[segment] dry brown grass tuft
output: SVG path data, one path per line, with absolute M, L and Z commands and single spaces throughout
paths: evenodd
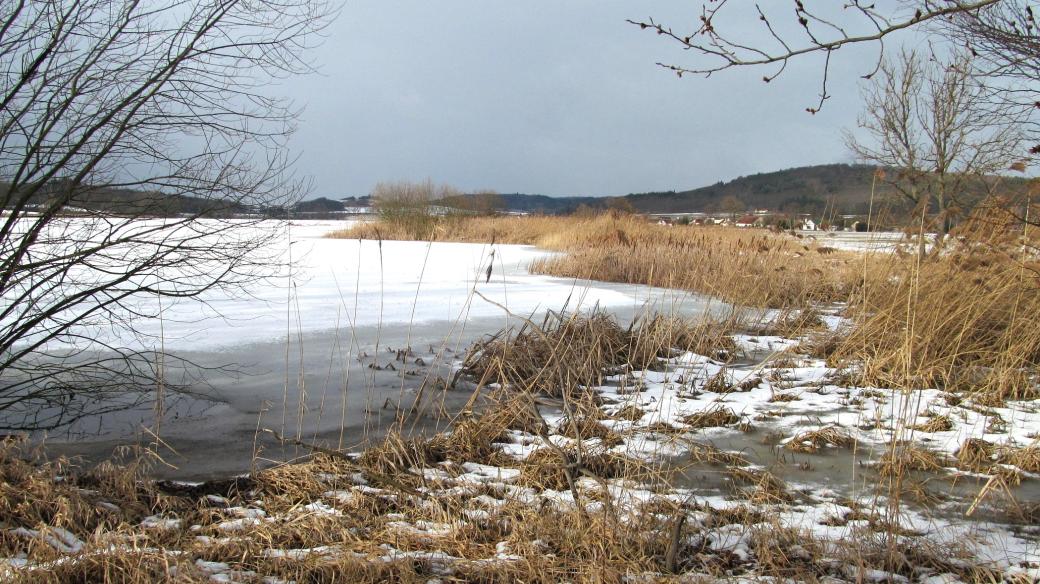
M 646 474 L 649 470 L 645 463 L 615 453 L 583 451 L 575 448 L 558 449 L 554 448 L 541 448 L 536 450 L 523 460 L 520 466 L 521 472 L 518 484 L 542 489 L 567 490 L 572 482 L 584 476 L 591 476 L 603 479 L 612 479 L 622 477 L 637 477 Z
M 754 333 L 764 335 L 772 335 L 795 339 L 808 333 L 818 332 L 826 328 L 820 312 L 814 306 L 805 308 L 799 308 L 785 307 L 773 318 L 755 328 Z
M 703 387 L 704 391 L 723 394 L 738 392 L 748 392 L 760 386 L 763 381 L 761 377 L 753 375 L 748 377 L 737 383 L 733 380 L 731 375 L 725 368 L 709 378 Z
M 810 530 L 791 528 L 765 524 L 752 527 L 750 537 L 750 546 L 758 563 L 762 567 L 764 572 L 779 580 L 800 581 L 814 581 L 827 577 L 827 571 L 820 561 L 827 551 L 827 546 L 816 542 Z
M 939 472 L 944 467 L 943 462 L 939 455 L 934 452 L 918 447 L 911 443 L 901 443 L 887 450 L 879 459 L 876 468 L 882 477 L 891 477 L 904 476 L 907 472 L 912 471 Z
M 999 450 L 999 459 L 1001 463 L 1012 465 L 1024 471 L 1034 473 L 1040 473 L 1040 446 L 1034 445 L 1019 448 L 1009 447 L 1004 447 Z
M 443 451 L 435 441 L 417 437 L 408 437 L 401 435 L 397 430 L 392 430 L 381 443 L 366 449 L 357 460 L 358 465 L 368 473 L 380 476 L 408 476 L 409 469 L 430 467 L 445 459 Z
M 655 365 L 659 358 L 666 358 L 675 356 L 677 352 L 691 352 L 721 361 L 730 361 L 737 354 L 737 347 L 732 337 L 733 332 L 743 327 L 741 314 L 733 312 L 722 318 L 705 317 L 694 319 L 657 314 L 641 316 L 629 329 L 630 335 L 628 361 L 634 368 L 643 369 Z
M 732 466 L 726 470 L 729 475 L 735 482 L 744 484 L 749 486 L 742 492 L 749 502 L 754 504 L 771 505 L 789 503 L 794 500 L 793 496 L 788 492 L 786 483 L 768 471 L 751 468 Z
M 136 583 L 157 582 L 185 582 L 191 584 L 202 584 L 211 581 L 208 574 L 200 569 L 189 559 L 166 553 L 162 550 L 148 549 L 126 549 L 81 556 L 74 562 L 57 562 L 45 569 L 37 569 L 24 572 L 9 582 L 31 584 L 62 584 L 78 582 L 117 582 Z
M 724 368 L 707 380 L 703 387 L 704 391 L 723 394 L 728 393 L 733 389 L 728 372 Z
M 800 343 L 798 347 L 798 351 L 812 357 L 826 360 L 829 366 L 833 366 L 834 362 L 830 360 L 842 347 L 845 341 L 845 336 L 844 332 L 833 332 L 829 330 L 819 330 L 811 333 L 806 340 Z
M 954 427 L 954 422 L 949 416 L 943 415 L 932 415 L 927 422 L 910 427 L 915 430 L 928 433 L 951 431 Z
M 584 440 L 592 438 L 599 439 L 607 446 L 615 446 L 623 442 L 621 435 L 601 423 L 596 417 L 584 415 L 572 417 L 565 417 L 560 423 L 560 434 L 578 440 Z
M 717 406 L 709 410 L 688 415 L 683 418 L 684 423 L 695 428 L 708 428 L 725 426 L 735 424 L 739 422 L 741 418 L 732 409 L 722 406 Z
M 145 472 L 155 460 L 150 451 L 128 448 L 120 449 L 112 460 L 106 461 L 93 468 L 85 468 L 78 462 L 62 458 L 47 462 L 22 439 L 5 438 L 0 443 L 0 525 L 26 526 L 33 529 L 42 526 L 66 529 L 83 539 L 97 530 L 112 529 L 127 521 L 139 521 L 140 517 L 174 508 L 179 501 L 160 494 L 153 483 L 142 480 Z
M 992 443 L 982 439 L 971 438 L 966 440 L 954 454 L 956 458 L 958 468 L 974 472 L 984 472 L 989 470 L 994 464 L 994 455 L 996 451 L 996 446 Z
M 794 452 L 809 453 L 817 453 L 821 448 L 832 447 L 851 448 L 855 443 L 854 438 L 845 431 L 835 427 L 826 427 L 816 430 L 803 432 L 795 436 L 785 444 L 785 448 Z
M 625 363 L 628 346 L 627 335 L 614 318 L 602 312 L 595 312 L 588 315 L 549 313 L 538 328 L 526 324 L 517 331 L 504 331 L 480 344 L 463 365 L 467 373 L 482 383 L 497 383 L 510 386 L 525 392 L 542 393 L 555 396 L 581 393 L 583 388 L 602 384 L 604 378 L 613 369 Z
M 733 525 L 751 526 L 766 522 L 767 518 L 766 514 L 760 509 L 746 504 L 729 506 L 716 509 L 706 505 L 702 508 L 709 513 L 705 523 L 709 529 Z
M 616 419 L 634 422 L 640 421 L 645 414 L 644 410 L 633 404 L 627 404 L 614 414 L 614 418 Z
M 685 442 L 688 452 L 688 457 L 691 462 L 698 463 L 705 463 L 720 466 L 748 466 L 752 463 L 741 455 L 724 451 L 714 446 L 698 442 Z
M 537 412 L 533 398 L 530 394 L 500 391 L 489 397 L 480 414 L 470 414 L 462 416 L 455 421 L 451 432 L 438 434 L 431 440 L 433 448 L 438 451 L 440 457 L 457 461 L 470 461 L 496 465 L 507 465 L 512 461 L 493 446 L 494 442 L 508 442 L 507 430 L 515 430 L 534 435 L 538 435 L 544 432 L 544 422 Z

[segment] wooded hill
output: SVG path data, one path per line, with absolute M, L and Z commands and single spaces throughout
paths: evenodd
M 836 209 L 842 213 L 865 213 L 870 202 L 871 187 L 876 167 L 864 165 L 832 164 L 802 167 L 751 175 L 690 190 L 631 194 L 626 197 L 637 210 L 648 213 L 708 212 L 728 210 L 721 207 L 725 198 L 734 197 L 748 209 L 768 209 L 772 211 L 796 213 L 821 213 L 828 209 Z M 889 196 L 891 189 L 884 187 L 876 195 Z
M 690 190 L 638 193 L 617 197 L 547 197 L 543 195 L 501 194 L 503 208 L 513 211 L 559 214 L 572 212 L 583 206 L 594 209 L 606 208 L 614 198 L 624 199 L 637 211 L 650 214 L 659 213 L 722 212 L 767 209 L 773 212 L 794 214 L 805 213 L 816 215 L 866 214 L 870 206 L 873 184 L 875 209 L 884 208 L 898 216 L 909 210 L 908 204 L 893 187 L 879 179 L 874 185 L 874 177 L 878 167 L 854 164 L 830 164 L 795 168 L 751 175 Z M 987 180 L 976 182 L 970 194 L 963 195 L 964 203 L 970 206 L 982 198 Z M 1001 177 L 1003 185 L 1006 190 L 1021 190 L 1025 183 L 1024 179 Z M 888 171 L 888 177 L 897 177 L 898 171 Z

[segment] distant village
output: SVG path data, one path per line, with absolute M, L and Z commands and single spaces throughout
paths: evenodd
M 774 212 L 767 209 L 757 209 L 750 213 L 744 214 L 694 212 L 649 214 L 648 217 L 663 225 L 713 225 L 734 226 L 742 228 L 767 228 L 790 229 L 808 231 L 828 230 L 833 231 L 859 231 L 864 232 L 868 230 L 867 218 L 860 215 L 839 215 L 827 221 L 816 218 L 811 214 L 803 213 L 797 214 Z

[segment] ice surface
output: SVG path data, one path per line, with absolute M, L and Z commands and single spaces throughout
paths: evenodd
M 351 222 L 313 221 L 284 224 L 268 250 L 291 262 L 291 273 L 251 284 L 238 295 L 219 290 L 208 291 L 197 299 L 164 300 L 161 307 L 162 320 L 138 320 L 135 325 L 150 337 L 145 342 L 146 348 L 205 350 L 282 338 L 312 332 L 382 325 L 413 324 L 505 315 L 502 306 L 519 315 L 546 308 L 559 309 L 569 297 L 573 307 L 632 305 L 637 298 L 609 286 L 580 284 L 572 280 L 527 274 L 526 265 L 547 253 L 529 246 L 331 239 L 324 235 L 349 226 Z M 116 328 L 100 328 L 90 334 L 101 341 L 133 343 Z M 144 296 L 133 303 L 142 314 L 160 314 L 159 300 Z M 486 274 L 489 265 L 493 268 L 489 279 Z M 487 299 L 473 294 L 474 289 Z

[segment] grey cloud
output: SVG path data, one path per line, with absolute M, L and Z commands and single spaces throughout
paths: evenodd
M 818 92 L 819 60 L 793 62 L 786 76 L 768 85 L 761 82 L 762 70 L 731 71 L 707 79 L 678 77 L 653 65 L 657 61 L 680 61 L 689 56 L 655 36 L 624 22 L 626 18 L 662 17 L 695 19 L 695 2 L 548 1 L 508 2 L 465 0 L 383 2 L 358 0 L 347 3 L 323 46 L 312 55 L 322 73 L 281 86 L 305 111 L 291 145 L 299 156 L 298 171 L 314 178 L 314 195 L 336 196 L 367 193 L 378 180 L 433 178 L 465 189 L 492 188 L 505 192 L 603 195 L 698 186 L 740 175 L 799 165 L 848 160 L 839 130 L 854 125 L 858 106 L 857 79 L 870 65 L 871 53 L 850 48 L 830 81 L 834 96 L 819 116 L 804 113 Z

